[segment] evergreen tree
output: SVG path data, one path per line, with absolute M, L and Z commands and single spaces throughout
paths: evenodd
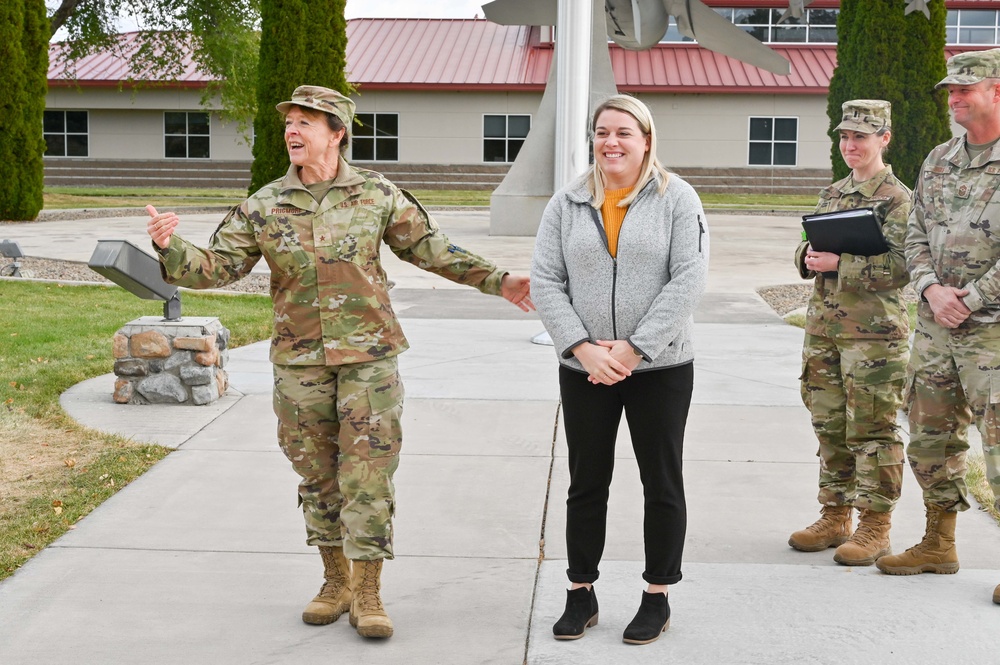
M 283 137 L 284 131 L 283 119 L 275 108 L 276 104 L 289 99 L 298 85 L 318 85 L 333 89 L 346 95 L 352 90 L 346 79 L 346 21 L 344 17 L 345 0 L 331 0 L 319 3 L 302 0 L 261 0 L 261 39 L 257 78 L 257 114 L 254 121 L 253 165 L 250 192 L 254 192 L 267 183 L 282 176 L 288 168 L 288 157 Z
M 930 1 L 931 18 L 929 22 L 920 10 L 905 16 L 904 5 L 896 0 L 842 0 L 837 27 L 837 66 L 831 81 L 828 98 L 828 115 L 832 128 L 839 124 L 842 116 L 841 105 L 851 99 L 884 99 L 892 104 L 892 138 L 885 162 L 892 164 L 895 175 L 911 187 L 924 157 L 934 146 L 951 136 L 944 94 L 932 88 L 945 75 L 944 54 L 946 9 L 943 0 Z M 835 180 L 845 177 L 850 172 L 839 152 L 839 132 L 831 130 L 831 158 Z
M 946 63 L 943 55 L 946 39 L 946 22 L 947 10 L 942 0 L 927 4 L 931 14 L 930 21 L 919 10 L 905 17 L 905 52 L 907 56 L 907 86 L 906 101 L 899 116 L 893 108 L 894 139 L 893 170 L 908 187 L 914 185 L 923 161 L 933 147 L 950 139 L 952 135 L 946 89 L 934 90 L 934 86 L 946 76 Z
M 45 17 L 44 0 L 4 0 L 0 5 L 0 60 L 4 65 L 0 70 L 0 87 L 4 92 L 0 99 L 0 163 L 0 220 L 33 220 L 42 208 L 43 170 L 42 157 L 44 150 L 42 125 L 47 79 L 47 21 Z
M 43 133 L 43 122 L 46 103 L 49 39 L 49 29 L 46 9 L 44 0 L 25 0 L 24 26 L 21 38 L 27 66 L 25 77 L 26 91 L 23 120 L 25 129 L 21 155 L 23 214 L 24 219 L 35 219 L 43 206 L 44 174 L 43 156 L 46 148 Z

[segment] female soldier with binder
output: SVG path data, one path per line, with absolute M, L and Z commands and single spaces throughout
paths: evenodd
M 889 542 L 890 515 L 900 495 L 904 448 L 896 427 L 896 415 L 902 401 L 908 357 L 908 318 L 900 291 L 909 282 L 902 250 L 911 193 L 892 173 L 882 159 L 891 137 L 891 104 L 881 100 L 852 100 L 843 104 L 839 149 L 852 174 L 822 190 L 816 214 L 870 207 L 876 210 L 889 251 L 871 256 L 816 251 L 804 240 L 795 252 L 795 263 L 803 279 L 814 279 L 814 290 L 807 309 L 801 380 L 802 400 L 811 413 L 813 427 L 818 439 L 820 519 L 789 537 L 790 547 L 809 552 L 838 547 L 833 560 L 845 565 L 872 565 L 878 557 L 891 553 Z M 852 507 L 860 511 L 858 530 L 852 530 Z

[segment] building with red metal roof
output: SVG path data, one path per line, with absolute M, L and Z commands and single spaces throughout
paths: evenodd
M 708 3 L 790 61 L 791 74 L 782 77 L 683 41 L 673 25 L 660 45 L 646 51 L 629 51 L 609 43 L 611 63 L 619 90 L 640 96 L 651 108 L 661 132 L 660 159 L 680 173 L 704 176 L 699 186 L 710 187 L 713 172 L 731 188 L 738 179 L 747 190 L 811 189 L 828 178 L 830 142 L 825 97 L 836 62 L 835 23 L 838 1 L 814 0 L 801 20 L 778 21 L 788 0 L 721 0 Z M 347 77 L 356 87 L 357 112 L 364 125 L 356 130 L 351 158 L 388 172 L 465 170 L 503 171 L 518 152 L 537 109 L 553 58 L 552 27 L 501 26 L 483 19 L 355 19 L 348 22 Z M 164 82 L 131 70 L 136 34 L 123 34 L 115 51 L 85 57 L 68 70 L 59 57 L 61 44 L 51 46 L 46 121 L 47 183 L 81 182 L 81 173 L 96 174 L 122 160 L 147 163 L 148 169 L 131 166 L 132 181 L 155 180 L 168 166 L 198 174 L 184 180 L 220 182 L 219 170 L 244 171 L 251 151 L 232 125 L 224 123 L 217 107 L 202 108 L 200 101 L 210 80 L 188 57 L 181 76 Z M 1000 44 L 1000 2 L 983 0 L 949 1 L 949 53 Z

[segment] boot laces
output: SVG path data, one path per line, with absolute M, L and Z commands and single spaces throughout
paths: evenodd
M 320 590 L 319 596 L 335 596 L 340 594 L 343 588 L 348 582 L 347 576 L 338 564 L 338 561 L 333 554 L 329 554 L 321 550 L 321 557 L 324 563 L 325 575 L 325 581 Z
M 932 511 L 928 513 L 925 534 L 920 542 L 906 550 L 908 552 L 912 551 L 917 552 L 934 549 L 939 536 L 938 531 L 938 524 L 942 514 L 936 511 Z
M 362 610 L 373 611 L 383 610 L 383 606 L 379 592 L 379 581 L 378 568 L 373 565 L 365 565 L 358 595 L 358 603 Z
M 866 546 L 872 543 L 878 537 L 870 525 L 862 521 L 851 537 L 850 540 L 862 546 Z
M 838 528 L 840 520 L 832 513 L 824 512 L 818 520 L 806 528 L 807 531 L 818 533 L 825 532 L 829 530 Z

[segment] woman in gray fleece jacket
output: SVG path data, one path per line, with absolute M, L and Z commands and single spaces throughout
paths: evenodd
M 545 210 L 536 240 L 531 277 L 532 298 L 558 353 L 560 388 L 569 453 L 570 483 L 567 505 L 568 592 L 565 612 L 553 628 L 556 639 L 577 639 L 598 620 L 598 606 L 594 587 L 605 542 L 607 506 L 617 430 L 624 409 L 644 489 L 645 580 L 648 584 L 636 616 L 624 632 L 623 641 L 641 645 L 656 640 L 669 624 L 668 585 L 679 582 L 687 518 L 682 473 L 683 438 L 693 385 L 693 312 L 705 287 L 708 262 L 708 234 L 701 202 L 692 187 L 662 166 L 656 157 L 656 132 L 648 107 L 630 96 L 616 95 L 599 106 L 593 115 L 594 165 L 585 175 L 553 197 Z

